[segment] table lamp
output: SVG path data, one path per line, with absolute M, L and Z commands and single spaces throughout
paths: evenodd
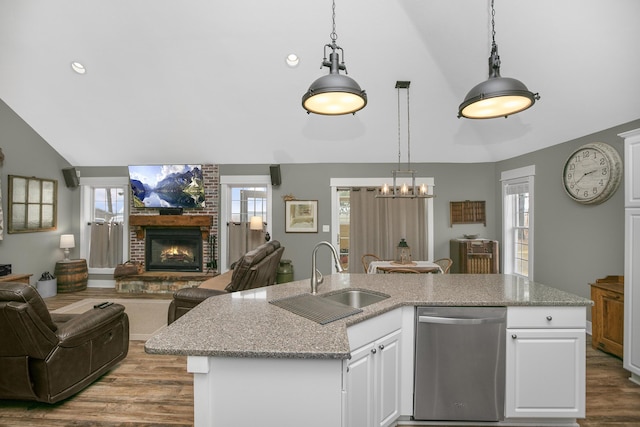
M 66 262 L 70 261 L 69 257 L 70 253 L 70 248 L 74 248 L 75 246 L 75 242 L 74 235 L 72 234 L 64 234 L 60 236 L 60 248 L 65 250 L 64 251 L 64 260 L 62 261 Z
M 260 231 L 264 231 L 264 224 L 261 216 L 252 216 L 250 219 L 250 224 L 249 229 L 252 230 Z M 265 232 L 265 236 L 264 237 L 267 242 L 270 240 L 270 236 L 268 232 Z

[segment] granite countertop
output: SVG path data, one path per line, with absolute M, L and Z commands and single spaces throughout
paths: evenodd
M 386 293 L 390 298 L 363 308 L 362 312 L 324 325 L 312 321 L 269 303 L 272 300 L 311 292 L 309 279 L 209 298 L 150 339 L 145 344 L 145 352 L 154 354 L 187 355 L 191 356 L 338 359 L 348 358 L 350 353 L 346 327 L 402 306 L 588 306 L 592 304 L 590 300 L 548 286 L 510 275 L 404 274 L 332 274 L 318 288 L 318 295 L 346 288 L 366 289 Z

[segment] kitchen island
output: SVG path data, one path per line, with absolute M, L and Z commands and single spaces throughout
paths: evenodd
M 323 325 L 269 303 L 274 300 L 310 292 L 309 279 L 210 298 L 145 343 L 147 353 L 188 355 L 187 369 L 194 374 L 194 408 L 196 426 L 246 426 L 274 424 L 281 426 L 352 426 L 358 424 L 353 417 L 364 411 L 380 412 L 366 415 L 365 425 L 392 425 L 398 420 L 409 420 L 413 410 L 413 338 L 415 306 L 505 306 L 512 311 L 515 329 L 525 337 L 528 330 L 539 334 L 541 330 L 571 332 L 570 337 L 550 341 L 566 343 L 579 354 L 568 355 L 572 375 L 567 377 L 565 365 L 559 374 L 574 388 L 572 404 L 544 406 L 534 400 L 532 407 L 519 401 L 507 403 L 504 426 L 515 417 L 519 423 L 534 420 L 531 425 L 541 425 L 545 422 L 575 426 L 575 419 L 584 416 L 584 333 L 586 322 L 586 308 L 592 301 L 547 286 L 510 275 L 390 275 L 336 274 L 326 277 L 318 291 L 320 295 L 346 289 L 364 289 L 386 294 L 389 298 L 363 308 L 360 313 Z M 355 381 L 349 374 L 360 371 L 350 364 L 350 357 L 357 349 L 383 345 L 390 353 L 380 351 L 379 360 L 389 360 L 396 372 L 384 371 L 397 383 L 381 387 L 376 376 Z M 515 392 L 529 385 L 519 383 L 517 372 L 509 376 L 509 369 L 516 369 L 507 357 L 507 400 L 511 381 Z M 529 313 L 553 317 L 538 310 L 551 311 L 557 325 L 537 324 L 535 319 L 527 326 Z M 363 380 L 369 388 L 380 388 L 379 393 L 362 397 L 354 390 Z M 390 367 L 376 360 L 370 369 L 384 370 Z M 390 345 L 385 346 L 377 341 L 395 336 Z M 553 379 L 556 372 L 543 372 Z M 525 395 L 535 394 L 536 390 L 529 390 Z M 533 310 L 522 313 L 519 309 Z

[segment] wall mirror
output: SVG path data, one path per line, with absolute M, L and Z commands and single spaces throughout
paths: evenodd
M 8 190 L 8 233 L 19 233 L 49 231 L 57 229 L 57 180 L 9 175 Z

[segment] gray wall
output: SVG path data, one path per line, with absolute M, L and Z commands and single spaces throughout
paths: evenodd
M 450 239 L 459 237 L 466 233 L 480 233 L 482 237 L 501 239 L 501 207 L 499 178 L 502 171 L 536 164 L 535 247 L 535 280 L 585 297 L 589 296 L 589 282 L 607 275 L 622 275 L 624 259 L 623 185 L 610 200 L 598 206 L 582 206 L 569 199 L 562 188 L 561 177 L 562 167 L 570 152 L 581 145 L 593 141 L 608 142 L 622 153 L 622 141 L 616 134 L 640 127 L 640 119 L 620 126 L 505 161 L 479 164 L 413 164 L 419 176 L 435 178 L 435 257 L 448 256 Z M 16 234 L 4 234 L 4 240 L 0 241 L 0 263 L 12 263 L 14 272 L 35 274 L 32 283 L 45 271 L 53 271 L 56 262 L 63 257 L 58 245 L 59 234 L 72 233 L 79 237 L 80 190 L 66 188 L 61 169 L 70 165 L 0 100 L 0 145 L 6 157 L 1 172 L 3 198 L 2 207 L 7 216 L 7 174 L 58 179 L 58 230 L 51 232 Z M 286 248 L 284 257 L 293 260 L 296 280 L 310 277 L 311 251 L 317 242 L 331 239 L 331 233 L 293 234 L 284 232 L 284 194 L 293 194 L 300 199 L 315 199 L 319 201 L 319 225 L 331 225 L 329 178 L 364 177 L 389 177 L 396 164 L 386 164 L 281 164 L 282 185 L 274 188 L 274 209 L 273 238 L 280 240 Z M 449 225 L 449 201 L 486 200 L 488 225 Z M 220 175 L 268 175 L 268 165 L 229 165 L 220 165 Z M 99 168 L 77 166 L 83 176 L 127 176 L 126 165 Z M 324 274 L 330 271 L 330 260 L 322 250 L 318 265 Z M 77 247 L 71 257 L 78 257 Z
M 590 297 L 590 288 L 588 284 L 608 275 L 624 275 L 624 182 L 609 200 L 599 205 L 582 205 L 571 200 L 564 191 L 562 181 L 562 172 L 565 161 L 574 150 L 588 142 L 604 142 L 613 145 L 624 159 L 623 141 L 617 134 L 640 127 L 640 119 L 632 122 L 508 160 L 496 163 L 495 188 L 496 194 L 500 194 L 499 178 L 502 171 L 530 165 L 536 165 L 535 188 L 535 261 L 534 280 L 586 297 Z M 496 217 L 496 229 L 501 229 L 501 216 Z M 498 197 L 496 211 L 500 210 Z
M 32 273 L 31 283 L 34 284 L 44 271 L 54 272 L 55 262 L 63 259 L 63 253 L 59 246 L 59 235 L 64 234 L 75 234 L 76 242 L 79 238 L 78 224 L 79 220 L 79 188 L 67 190 L 61 169 L 71 165 L 63 158 L 5 104 L 0 99 L 0 145 L 5 157 L 4 162 L 0 169 L 0 178 L 2 185 L 2 207 L 4 214 L 4 239 L 0 241 L 0 264 L 12 264 L 12 273 Z M 8 175 L 30 176 L 58 180 L 57 231 L 11 234 L 6 233 L 8 225 Z M 71 251 L 71 258 L 78 258 L 79 250 L 76 248 Z
M 434 177 L 435 183 L 434 213 L 435 219 L 434 253 L 436 258 L 449 256 L 449 239 L 460 237 L 466 233 L 478 233 L 487 238 L 500 238 L 496 228 L 495 171 L 495 165 L 491 163 L 473 164 L 444 164 L 411 164 L 419 177 Z M 310 277 L 311 254 L 316 243 L 323 240 L 331 241 L 332 234 L 338 231 L 312 233 L 284 233 L 284 195 L 292 194 L 297 198 L 303 200 L 318 200 L 319 229 L 322 230 L 322 225 L 331 225 L 331 201 L 330 178 L 369 177 L 391 177 L 392 169 L 397 168 L 397 164 L 281 164 L 282 185 L 273 188 L 273 213 L 275 220 L 272 226 L 273 238 L 278 240 L 286 247 L 283 257 L 292 260 L 294 267 L 294 278 L 298 280 Z M 485 200 L 487 204 L 487 227 L 480 224 L 449 226 L 449 202 L 460 200 Z M 252 175 L 269 173 L 268 165 L 220 165 L 220 175 Z M 327 252 L 322 248 L 319 252 L 318 264 L 323 274 L 331 272 L 331 263 Z

